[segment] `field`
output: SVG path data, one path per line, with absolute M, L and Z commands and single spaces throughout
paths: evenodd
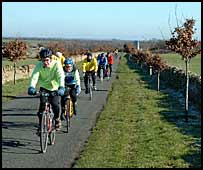
M 183 68 L 181 69 L 185 70 L 185 64 L 184 60 L 182 60 L 180 55 L 176 54 L 175 54 L 169 53 L 171 54 L 161 54 L 160 56 L 166 61 L 168 65 L 175 66 L 179 68 Z M 199 75 L 201 75 L 201 55 L 197 55 L 197 56 L 191 59 L 189 66 L 189 71 L 193 72 Z

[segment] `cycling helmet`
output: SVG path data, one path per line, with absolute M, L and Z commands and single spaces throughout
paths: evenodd
M 73 65 L 74 63 L 72 59 L 70 58 L 66 58 L 64 62 L 64 65 Z
M 45 48 L 41 50 L 39 54 L 42 59 L 45 58 L 50 58 L 51 57 L 53 53 L 51 52 L 53 51 L 47 48 Z
M 88 58 L 90 55 L 92 58 L 92 53 L 87 53 Z
M 56 56 L 60 58 L 62 55 L 62 53 L 60 52 L 56 52 Z
M 87 53 L 87 60 L 89 63 L 92 59 L 92 54 L 91 53 Z

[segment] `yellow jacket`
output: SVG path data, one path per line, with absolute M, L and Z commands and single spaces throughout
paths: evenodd
M 87 59 L 84 60 L 82 66 L 82 71 L 84 72 L 89 71 L 93 71 L 97 72 L 98 68 L 98 64 L 96 58 L 93 58 L 91 62 L 88 62 Z
M 64 65 L 65 57 L 62 55 L 60 58 L 54 55 L 52 55 L 51 58 L 53 60 L 59 61 L 61 64 L 63 68 Z

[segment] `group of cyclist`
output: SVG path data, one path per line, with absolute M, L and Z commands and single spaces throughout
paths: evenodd
M 48 48 L 44 48 L 39 52 L 40 60 L 36 65 L 32 73 L 28 89 L 28 95 L 37 95 L 36 85 L 39 84 L 40 90 L 42 92 L 50 93 L 49 98 L 52 108 L 54 114 L 55 126 L 56 130 L 59 130 L 63 124 L 61 122 L 63 119 L 65 100 L 69 92 L 73 102 L 73 114 L 76 115 L 77 113 L 77 96 L 81 93 L 81 88 L 79 72 L 72 58 L 70 57 L 65 58 L 61 52 L 58 52 L 54 55 L 52 50 Z M 99 72 L 102 67 L 104 72 L 104 79 L 106 75 L 106 69 L 110 69 L 110 77 L 112 74 L 113 54 L 108 52 L 106 56 L 103 52 L 97 58 L 93 57 L 92 53 L 88 52 L 87 54 L 87 58 L 83 60 L 82 66 L 82 70 L 84 79 L 85 89 L 85 94 L 89 93 L 88 88 L 88 73 L 90 73 L 92 78 L 93 86 L 93 90 L 97 90 L 96 87 L 96 80 L 97 74 L 100 75 Z M 40 104 L 39 109 L 37 113 L 39 120 L 39 125 L 38 132 L 40 128 L 41 115 L 45 108 L 45 97 L 40 96 Z M 68 93 L 66 87 L 68 87 L 71 89 Z M 59 95 L 51 95 L 56 92 Z

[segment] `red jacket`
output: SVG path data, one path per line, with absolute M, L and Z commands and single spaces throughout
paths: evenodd
M 113 64 L 114 62 L 113 58 L 113 54 L 109 54 L 108 57 L 108 64 Z

